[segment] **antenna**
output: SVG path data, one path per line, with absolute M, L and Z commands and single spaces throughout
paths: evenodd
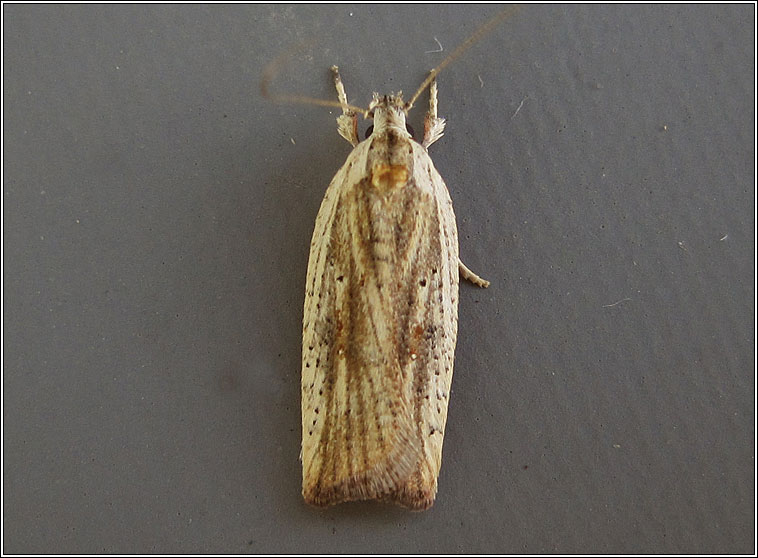
M 264 70 L 260 86 L 261 93 L 265 98 L 278 103 L 296 103 L 348 109 L 360 114 L 367 118 L 369 110 L 363 108 L 333 100 L 322 99 L 300 95 L 271 93 L 268 86 L 273 80 L 279 69 L 283 64 L 284 60 L 305 49 L 312 41 L 301 43 L 278 56 L 268 64 Z M 517 12 L 521 8 L 518 6 L 508 6 L 482 25 L 437 66 L 432 70 L 411 98 L 405 105 L 405 112 L 409 111 L 419 96 L 442 70 L 460 56 L 474 44 L 490 32 L 500 23 Z
M 260 86 L 262 96 L 274 102 L 281 103 L 297 103 L 350 109 L 358 113 L 363 114 L 365 118 L 369 110 L 349 104 L 343 104 L 337 101 L 315 98 L 309 96 L 285 94 L 271 93 L 269 89 L 269 85 L 276 75 L 279 69 L 283 64 L 284 60 L 293 56 L 298 52 L 302 51 L 314 41 L 299 43 L 297 46 L 284 52 L 269 63 L 264 70 Z
M 441 71 L 492 30 L 505 19 L 516 13 L 520 8 L 520 6 L 508 6 L 482 25 L 437 66 L 431 70 L 429 74 L 419 87 L 415 93 L 405 105 L 406 112 L 410 110 L 419 96 L 431 83 L 434 79 Z

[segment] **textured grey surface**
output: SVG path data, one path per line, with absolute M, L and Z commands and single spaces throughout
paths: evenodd
M 430 150 L 456 204 L 464 261 L 494 284 L 487 292 L 463 284 L 460 299 L 460 333 L 439 496 L 434 508 L 422 515 L 367 502 L 318 511 L 304 506 L 299 493 L 299 350 L 304 280 L 311 229 L 325 188 L 350 148 L 335 132 L 334 110 L 310 106 L 276 106 L 261 99 L 257 87 L 264 65 L 304 39 L 311 47 L 282 67 L 275 89 L 330 98 L 329 64 L 340 64 L 351 101 L 365 106 L 372 91 L 413 90 L 431 67 L 498 9 L 494 6 L 4 5 L 4 552 L 67 552 L 754 552 L 754 125 L 754 6 L 527 6 L 441 75 L 439 112 L 450 120 L 446 136 Z M 423 107 L 410 117 L 420 130 Z

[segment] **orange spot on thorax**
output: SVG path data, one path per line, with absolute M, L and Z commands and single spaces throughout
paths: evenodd
M 407 183 L 409 172 L 405 165 L 379 164 L 374 167 L 372 171 L 371 182 L 374 187 L 383 192 L 401 187 Z

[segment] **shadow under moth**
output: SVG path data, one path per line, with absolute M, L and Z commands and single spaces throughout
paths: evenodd
M 338 102 L 280 95 L 278 99 L 339 106 L 343 112 L 337 119 L 339 132 L 354 148 L 329 185 L 315 222 L 306 277 L 303 329 L 301 393 L 302 429 L 302 494 L 307 503 L 318 506 L 370 499 L 393 502 L 418 511 L 434 504 L 441 461 L 456 342 L 459 275 L 484 288 L 490 285 L 460 262 L 456 222 L 450 196 L 426 149 L 443 135 L 445 120 L 437 116 L 437 73 L 512 11 L 507 9 L 481 27 L 428 75 L 413 97 L 406 103 L 401 95 L 375 95 L 367 110 L 350 105 L 337 67 L 332 67 Z M 414 140 L 406 125 L 406 116 L 418 96 L 429 86 L 430 100 L 421 143 Z M 357 127 L 358 114 L 374 120 L 365 140 L 359 141 Z

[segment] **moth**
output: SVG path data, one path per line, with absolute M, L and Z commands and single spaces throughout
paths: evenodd
M 456 219 L 447 187 L 428 154 L 428 148 L 443 135 L 445 120 L 438 116 L 438 89 L 436 76 L 442 68 L 503 18 L 507 12 L 489 21 L 430 73 L 408 103 L 401 94 L 374 95 L 367 110 L 349 105 L 337 65 L 331 68 L 341 113 L 337 120 L 338 133 L 354 147 L 328 187 L 318 213 L 310 247 L 305 290 L 303 329 L 301 392 L 302 430 L 302 494 L 307 504 L 326 506 L 343 502 L 372 499 L 391 502 L 416 510 L 428 509 L 435 500 L 449 402 L 457 334 L 459 274 L 482 288 L 490 285 L 460 262 Z M 414 140 L 405 119 L 418 95 L 429 86 L 429 100 L 421 142 Z M 358 141 L 358 114 L 374 121 L 363 141 Z M 291 101 L 310 100 L 302 97 L 287 97 Z

